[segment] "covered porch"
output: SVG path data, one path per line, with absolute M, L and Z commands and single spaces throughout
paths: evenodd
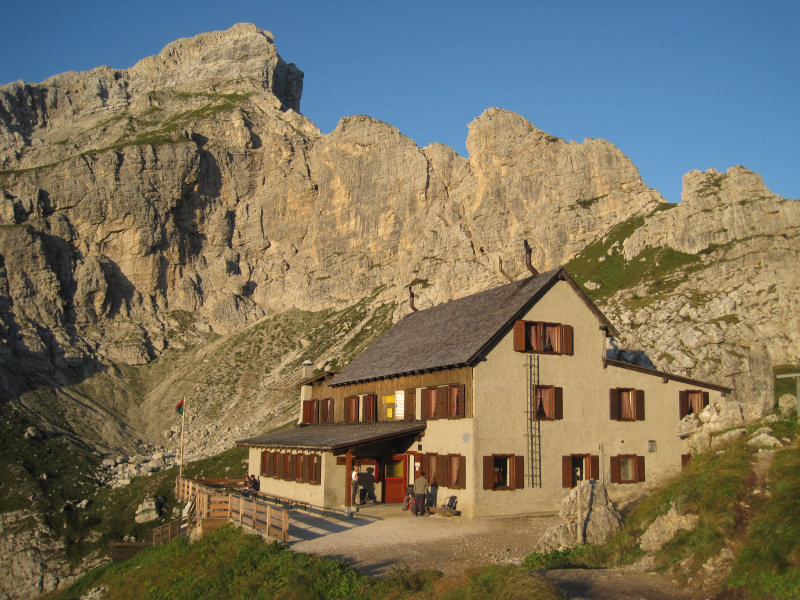
M 323 510 L 353 510 L 351 479 L 354 466 L 359 468 L 359 483 L 365 490 L 374 487 L 375 499 L 382 504 L 400 503 L 404 500 L 406 487 L 414 478 L 415 461 L 413 453 L 426 428 L 426 422 L 389 421 L 385 422 L 316 424 L 298 426 L 239 441 L 236 445 L 249 447 L 249 473 L 258 475 L 261 494 L 294 499 L 298 502 Z M 356 498 L 356 505 L 361 501 L 360 491 Z

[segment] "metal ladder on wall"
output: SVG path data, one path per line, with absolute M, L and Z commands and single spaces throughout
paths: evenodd
M 541 487 L 541 440 L 540 421 L 536 413 L 535 396 L 535 386 L 539 386 L 539 354 L 528 353 L 527 358 L 527 408 L 526 412 L 528 428 L 527 434 L 529 445 L 528 468 L 528 482 L 531 487 Z

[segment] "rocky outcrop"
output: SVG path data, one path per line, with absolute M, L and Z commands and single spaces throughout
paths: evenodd
M 691 531 L 696 527 L 699 517 L 693 514 L 679 514 L 674 504 L 665 515 L 658 516 L 642 535 L 639 544 L 641 549 L 647 552 L 651 552 L 659 550 L 677 534 L 681 530 Z

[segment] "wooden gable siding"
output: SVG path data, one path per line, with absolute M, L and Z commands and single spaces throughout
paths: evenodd
M 326 385 L 318 390 L 314 389 L 315 397 L 334 397 L 334 406 L 335 422 L 344 422 L 345 406 L 345 398 L 365 394 L 376 394 L 378 398 L 378 421 L 386 421 L 387 405 L 383 403 L 383 396 L 394 395 L 396 391 L 417 388 L 435 387 L 452 384 L 463 384 L 465 400 L 465 417 L 470 419 L 473 415 L 473 370 L 470 366 L 419 374 L 402 376 L 335 387 L 330 387 Z

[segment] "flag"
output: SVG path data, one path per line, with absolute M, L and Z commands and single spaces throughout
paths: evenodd
M 184 403 L 185 399 L 183 397 L 180 402 L 176 405 L 175 410 L 176 414 L 182 415 L 183 413 L 184 407 Z

